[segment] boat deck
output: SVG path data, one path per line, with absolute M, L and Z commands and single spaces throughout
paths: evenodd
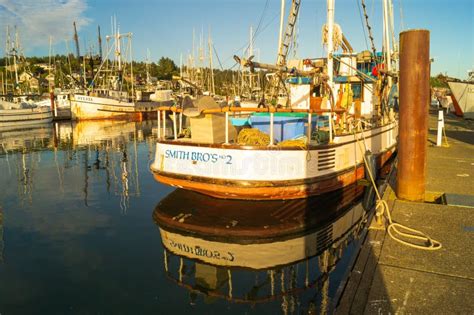
M 340 297 L 336 299 L 336 314 L 387 314 L 391 313 L 422 314 L 466 314 L 474 311 L 474 301 L 472 297 L 474 290 L 474 270 L 471 265 L 474 254 L 474 190 L 474 125 L 470 122 L 449 116 L 445 121 L 449 147 L 437 147 L 432 145 L 436 140 L 437 112 L 430 115 L 429 141 L 427 166 L 428 174 L 426 182 L 427 196 L 432 199 L 441 196 L 448 204 L 422 203 L 408 202 L 394 199 L 393 194 L 386 194 L 386 199 L 391 199 L 390 205 L 394 221 L 425 232 L 432 238 L 441 242 L 443 247 L 437 251 L 423 251 L 405 246 L 391 239 L 384 230 L 374 229 L 369 230 L 345 286 L 339 287 Z

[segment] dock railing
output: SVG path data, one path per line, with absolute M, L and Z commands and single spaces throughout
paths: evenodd
M 242 112 L 253 113 L 257 112 L 270 114 L 270 146 L 274 146 L 274 113 L 304 113 L 308 114 L 308 121 L 307 138 L 311 140 L 312 122 L 312 114 L 328 116 L 329 122 L 329 142 L 331 143 L 333 139 L 333 119 L 334 115 L 338 115 L 346 112 L 346 109 L 308 109 L 280 108 L 272 107 L 264 108 L 260 107 L 256 108 L 248 108 L 225 106 L 220 108 L 206 109 L 201 112 L 201 114 L 225 114 L 225 144 L 229 144 L 229 113 L 240 113 Z M 157 133 L 158 139 L 166 138 L 166 116 L 168 112 L 171 112 L 173 116 L 173 136 L 174 140 L 178 140 L 178 135 L 182 132 L 183 128 L 182 123 L 183 109 L 176 106 L 160 106 L 157 111 L 157 119 L 158 129 Z

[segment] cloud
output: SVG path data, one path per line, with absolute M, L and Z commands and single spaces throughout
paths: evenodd
M 11 28 L 16 25 L 19 32 L 21 46 L 27 50 L 42 46 L 47 46 L 49 42 L 49 36 L 53 36 L 53 43 L 63 41 L 66 39 L 72 39 L 73 29 L 72 22 L 76 21 L 78 30 L 90 23 L 90 20 L 83 15 L 87 8 L 86 0 L 0 0 L 0 38 L 4 43 L 5 31 L 8 24 Z

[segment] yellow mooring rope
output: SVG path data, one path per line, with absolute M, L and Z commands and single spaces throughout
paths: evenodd
M 363 131 L 360 120 L 353 132 L 362 154 L 366 168 L 368 174 L 377 196 L 376 208 L 376 212 L 381 216 L 385 214 L 388 221 L 387 232 L 392 239 L 404 245 L 417 249 L 433 251 L 434 250 L 438 250 L 442 248 L 442 243 L 431 238 L 427 234 L 412 228 L 410 228 L 401 224 L 393 222 L 388 204 L 385 200 L 383 200 L 377 188 L 372 172 L 368 166 L 368 162 L 360 142 L 355 133 L 356 129 L 362 130 L 361 134 L 365 145 L 365 139 Z M 397 235 L 410 239 L 424 241 L 427 245 L 420 245 L 409 242 L 397 237 Z

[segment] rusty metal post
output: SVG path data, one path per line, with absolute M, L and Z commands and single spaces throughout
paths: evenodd
M 413 201 L 424 201 L 425 193 L 426 160 L 429 104 L 430 100 L 430 58 L 429 53 L 430 35 L 428 30 L 410 30 L 400 33 L 400 54 L 399 97 L 400 102 L 398 154 L 399 158 L 396 190 L 398 198 Z

